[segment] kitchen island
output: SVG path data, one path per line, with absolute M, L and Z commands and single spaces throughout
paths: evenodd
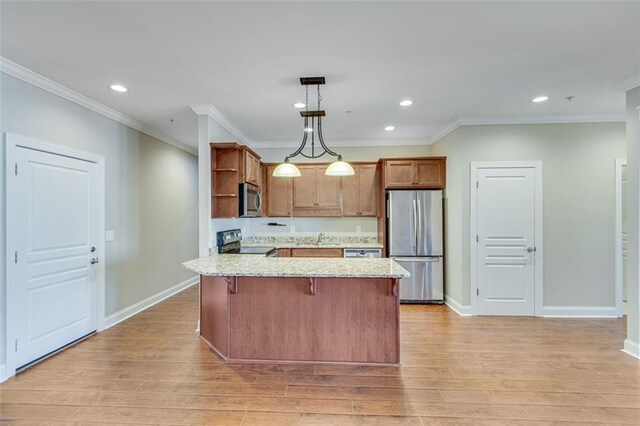
M 199 258 L 182 264 L 185 268 L 200 274 L 200 337 L 224 359 L 233 361 L 336 362 L 399 365 L 399 280 L 410 274 L 391 259 L 295 258 L 273 258 L 245 255 L 231 255 L 225 254 Z

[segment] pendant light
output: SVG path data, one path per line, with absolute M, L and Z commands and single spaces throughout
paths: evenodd
M 330 164 L 325 173 L 328 176 L 351 176 L 355 174 L 353 167 L 348 163 L 344 161 L 341 155 L 329 149 L 325 144 L 322 133 L 322 119 L 325 115 L 325 111 L 320 109 L 321 99 L 320 86 L 325 84 L 325 77 L 301 77 L 300 82 L 305 88 L 306 97 L 305 100 L 306 110 L 299 113 L 303 119 L 303 138 L 300 147 L 294 152 L 285 158 L 283 163 L 277 166 L 272 175 L 275 177 L 297 177 L 301 175 L 300 171 L 294 164 L 290 162 L 290 159 L 300 155 L 306 158 L 313 159 L 319 158 L 326 154 L 337 157 L 336 161 Z M 313 111 L 309 111 L 308 93 L 310 84 L 317 86 L 317 110 Z M 302 152 L 307 144 L 309 134 L 311 153 Z M 322 152 L 316 152 L 316 134 Z

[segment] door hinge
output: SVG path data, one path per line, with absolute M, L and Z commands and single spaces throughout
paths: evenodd
M 19 252 L 15 251 L 14 256 L 14 263 L 18 263 L 18 253 Z
M 476 242 L 479 242 L 479 235 L 476 235 Z
M 477 288 L 476 291 L 476 295 L 479 296 L 479 288 Z
M 476 188 L 479 188 L 479 183 L 480 182 L 476 181 Z
M 16 353 L 18 350 L 18 341 L 19 340 L 15 339 L 14 346 L 15 349 L 14 349 Z

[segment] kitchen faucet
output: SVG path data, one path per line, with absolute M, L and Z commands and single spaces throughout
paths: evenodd
M 324 232 L 320 232 L 318 235 L 317 240 L 317 245 L 320 245 L 321 244 L 321 240 L 324 235 Z

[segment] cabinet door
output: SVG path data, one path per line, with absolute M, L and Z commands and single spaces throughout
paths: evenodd
M 253 178 L 255 182 L 255 185 L 260 186 L 262 186 L 262 169 L 260 161 L 257 157 L 252 156 L 253 164 Z
M 277 166 L 270 166 L 266 168 L 267 174 L 265 177 L 267 184 L 267 216 L 273 217 L 284 216 L 291 216 L 291 210 L 292 178 L 278 177 L 273 177 L 272 174 Z
M 343 193 L 343 216 L 377 216 L 377 198 L 378 194 L 377 167 L 376 163 L 369 165 L 358 165 L 354 166 L 355 176 L 342 177 Z
M 342 177 L 343 199 L 343 216 L 360 216 L 359 188 L 360 166 L 354 166 L 355 175 Z
M 298 168 L 302 176 L 294 178 L 293 185 L 293 208 L 312 208 L 316 207 L 316 166 L 311 165 L 309 166 L 300 165 Z
M 385 162 L 385 181 L 387 188 L 400 187 L 410 187 L 414 185 L 413 160 L 389 160 Z
M 373 165 L 359 165 L 356 173 L 358 174 L 358 182 L 359 216 L 377 216 L 378 204 L 377 205 L 378 190 L 378 182 L 377 167 L 374 163 Z
M 325 173 L 328 167 L 329 166 L 316 166 L 316 207 L 323 208 L 340 208 L 340 178 L 333 176 L 327 176 Z
M 445 164 L 443 159 L 427 159 L 425 160 L 416 160 L 414 169 L 415 175 L 414 183 L 418 186 L 428 188 L 443 188 L 445 185 Z
M 292 257 L 311 257 L 332 258 L 336 258 L 343 257 L 343 250 L 340 248 L 292 248 L 291 253 Z
M 277 250 L 277 257 L 290 257 L 292 256 L 292 252 L 290 248 L 280 248 L 278 249 Z
M 245 182 L 250 183 L 254 185 L 258 185 L 257 177 L 256 162 L 257 159 L 249 152 L 245 150 L 244 167 L 244 172 Z

